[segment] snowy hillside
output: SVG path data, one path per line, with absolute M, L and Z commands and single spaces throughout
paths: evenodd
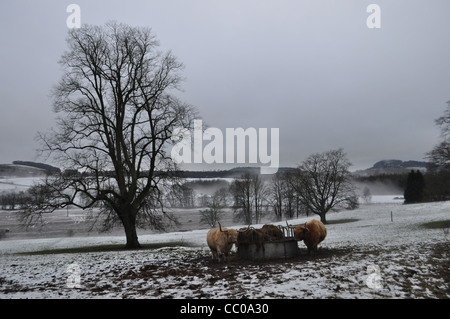
M 292 259 L 260 262 L 241 261 L 235 255 L 228 264 L 218 264 L 210 260 L 210 252 L 206 245 L 206 229 L 162 234 L 144 235 L 139 238 L 142 244 L 158 244 L 159 249 L 134 251 L 119 251 L 80 253 L 40 254 L 34 255 L 17 253 L 76 247 L 124 243 L 123 236 L 21 240 L 0 240 L 0 298 L 253 298 L 450 298 L 450 240 L 447 229 L 427 229 L 421 225 L 425 222 L 450 220 L 450 202 L 410 205 L 391 203 L 363 205 L 357 210 L 328 214 L 328 220 L 341 222 L 327 225 L 328 235 L 316 256 L 307 256 L 304 244 L 300 242 L 301 256 Z M 306 222 L 312 217 L 289 221 L 293 224 Z

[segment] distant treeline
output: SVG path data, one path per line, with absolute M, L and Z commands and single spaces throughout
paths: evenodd
M 431 170 L 423 174 L 425 183 L 424 188 L 423 201 L 443 201 L 450 200 L 450 170 Z
M 396 174 L 379 174 L 375 175 L 363 176 L 354 175 L 353 178 L 355 181 L 363 183 L 374 183 L 387 184 L 395 186 L 401 189 L 405 189 L 406 187 L 407 177 L 407 173 L 400 173 Z
M 450 200 L 450 171 L 442 169 L 443 170 L 429 170 L 423 173 L 420 173 L 423 177 L 424 184 L 420 201 L 425 202 Z M 408 185 L 408 176 L 410 173 L 398 174 L 383 174 L 368 176 L 354 176 L 354 180 L 358 182 L 390 184 L 398 187 L 401 189 L 406 190 Z
M 247 173 L 254 175 L 258 175 L 260 172 L 260 167 L 239 167 L 231 169 L 227 170 L 207 171 L 186 171 L 180 170 L 174 173 L 177 177 L 184 178 L 239 178 L 243 175 Z M 283 172 L 295 169 L 294 168 L 282 167 L 278 169 L 278 172 Z

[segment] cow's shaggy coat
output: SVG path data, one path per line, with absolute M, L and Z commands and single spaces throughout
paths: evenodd
M 237 231 L 233 229 L 222 228 L 220 225 L 219 227 L 211 229 L 207 234 L 207 243 L 212 253 L 212 258 L 218 262 L 227 261 L 229 252 L 234 244 L 237 240 Z
M 308 249 L 308 254 L 317 252 L 317 248 L 318 244 L 324 240 L 327 234 L 327 231 L 323 223 L 317 220 L 311 220 L 304 225 L 300 225 L 296 227 L 294 232 L 294 236 L 297 241 L 303 241 Z

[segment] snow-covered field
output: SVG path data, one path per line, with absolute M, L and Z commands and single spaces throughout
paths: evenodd
M 0 192 L 3 191 L 14 191 L 18 192 L 27 190 L 29 187 L 34 185 L 38 183 L 42 179 L 38 177 L 15 177 L 13 178 L 0 178 Z
M 421 226 L 425 222 L 450 220 L 450 202 L 402 205 L 401 200 L 365 205 L 356 210 L 328 214 L 328 221 L 348 219 L 344 222 L 327 225 L 328 235 L 316 256 L 307 256 L 303 243 L 299 243 L 300 255 L 294 259 L 255 262 L 239 260 L 235 254 L 227 264 L 219 264 L 211 261 L 206 242 L 207 229 L 159 234 L 140 235 L 139 239 L 142 244 L 158 243 L 161 248 L 135 251 L 120 251 L 34 255 L 20 253 L 52 249 L 124 243 L 123 236 L 53 238 L 49 239 L 0 240 L 0 298 L 253 298 L 450 298 L 450 238 L 445 229 L 428 229 Z M 291 224 L 305 223 L 310 217 L 290 221 Z M 179 244 L 174 247 L 163 247 L 170 242 Z

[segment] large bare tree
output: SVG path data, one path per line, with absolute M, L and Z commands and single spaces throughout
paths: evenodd
M 150 29 L 133 27 L 112 21 L 104 26 L 87 26 L 69 31 L 68 49 L 59 61 L 65 72 L 53 91 L 54 109 L 58 116 L 57 127 L 50 132 L 39 135 L 44 146 L 43 151 L 49 153 L 63 168 L 71 170 L 54 178 L 48 183 L 54 195 L 51 205 L 46 205 L 46 212 L 71 205 L 85 209 L 97 207 L 108 214 L 105 220 L 109 223 L 119 221 L 124 227 L 126 238 L 126 248 L 140 248 L 136 226 L 162 227 L 161 200 L 162 189 L 165 178 L 160 172 L 165 172 L 174 168 L 169 149 L 173 129 L 177 127 L 189 128 L 194 116 L 193 109 L 176 98 L 174 94 L 182 80 L 181 73 L 183 66 L 171 53 L 158 50 L 159 43 Z M 33 213 L 44 213 L 36 208 Z
M 342 149 L 338 149 L 322 153 L 311 154 L 297 169 L 295 181 L 292 185 L 298 194 L 302 206 L 309 211 L 319 215 L 323 223 L 326 224 L 326 213 L 334 208 L 341 207 L 353 207 L 357 204 L 357 200 L 351 180 L 349 171 L 350 163 Z
M 438 144 L 429 152 L 426 155 L 431 164 L 430 167 L 432 169 L 450 169 L 450 101 L 448 101 L 446 109 L 443 116 L 439 117 L 435 122 L 440 127 L 441 131 L 441 136 L 443 140 Z

